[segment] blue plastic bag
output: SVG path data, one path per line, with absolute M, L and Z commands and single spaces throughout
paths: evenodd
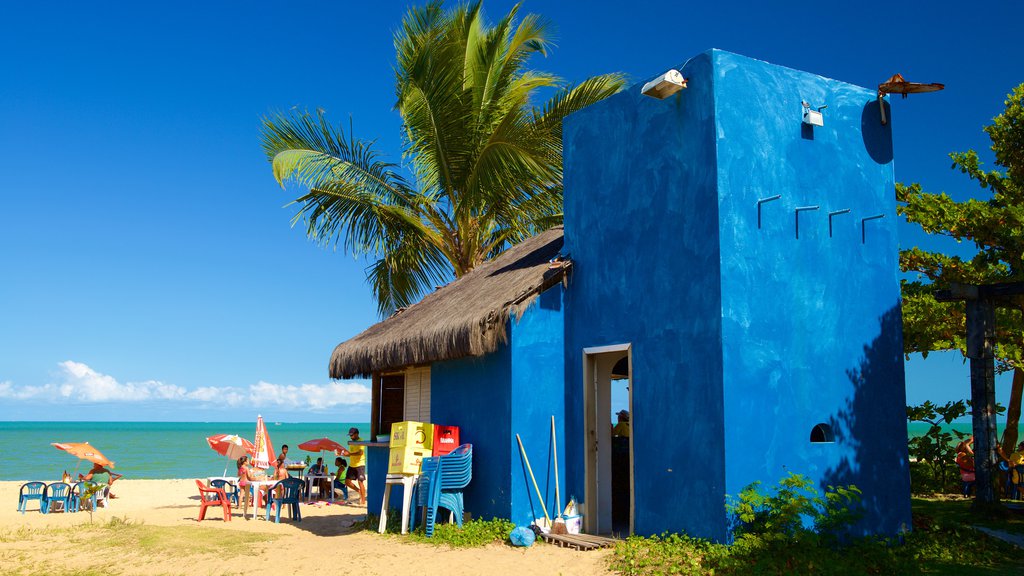
M 534 542 L 536 537 L 533 531 L 526 527 L 517 527 L 510 532 L 510 539 L 511 543 L 516 546 L 527 547 L 531 546 Z

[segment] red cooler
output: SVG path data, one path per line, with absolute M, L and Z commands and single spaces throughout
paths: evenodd
M 458 426 L 448 426 L 434 425 L 432 453 L 434 457 L 447 454 L 460 445 L 460 432 Z

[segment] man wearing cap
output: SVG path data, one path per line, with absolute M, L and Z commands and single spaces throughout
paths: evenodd
M 347 450 L 343 449 L 340 451 L 342 455 L 349 457 L 349 465 L 346 473 L 345 484 L 353 490 L 357 490 L 360 498 L 357 504 L 366 504 L 366 492 L 365 455 L 363 446 L 354 445 L 355 442 L 360 442 L 359 431 L 357 427 L 351 427 L 348 432 L 350 440 L 349 446 Z
M 630 435 L 629 416 L 629 412 L 626 410 L 617 411 L 618 423 L 612 428 L 612 436 L 618 436 L 627 437 Z

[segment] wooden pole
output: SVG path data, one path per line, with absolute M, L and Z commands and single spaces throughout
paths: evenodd
M 517 432 L 516 437 L 521 453 L 523 459 L 541 504 L 545 520 L 550 529 L 551 524 L 550 517 L 544 503 L 543 497 L 535 478 L 519 434 Z
M 994 377 L 994 353 L 995 319 L 993 302 L 982 299 L 966 301 L 967 347 L 967 355 L 970 360 L 971 397 L 973 417 L 972 419 L 975 442 L 976 503 L 983 506 L 997 503 L 999 499 L 994 487 L 997 460 L 995 448 L 996 444 Z
M 551 415 L 552 448 L 554 456 L 555 495 L 556 499 L 556 504 L 555 517 L 560 518 L 562 514 L 562 509 L 560 503 L 560 496 L 559 479 L 557 446 L 555 420 L 555 416 Z

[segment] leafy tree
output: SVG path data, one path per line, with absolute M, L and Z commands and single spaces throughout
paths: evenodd
M 366 269 L 381 315 L 412 303 L 435 285 L 461 276 L 513 244 L 562 221 L 561 123 L 564 117 L 620 90 L 625 80 L 618 74 L 596 76 L 571 88 L 555 75 L 525 69 L 531 55 L 546 55 L 550 43 L 550 25 L 534 13 L 517 20 L 518 5 L 492 27 L 484 21 L 480 1 L 445 11 L 439 1 L 409 10 L 396 34 L 396 108 L 403 121 L 403 147 L 409 178 L 394 164 L 382 161 L 372 142 L 362 141 L 329 124 L 323 112 L 278 114 L 263 119 L 262 145 L 280 185 L 293 182 L 309 190 L 294 201 L 300 208 L 292 222 L 305 221 L 307 236 L 324 245 L 341 243 L 347 252 L 377 259 Z M 554 94 L 541 109 L 530 104 L 539 89 L 555 89 Z
M 955 483 L 957 467 L 954 463 L 956 454 L 954 439 L 958 441 L 969 435 L 955 430 L 951 433 L 943 429 L 943 425 L 948 425 L 968 413 L 968 403 L 964 400 L 948 402 L 940 407 L 927 400 L 922 406 L 907 406 L 907 417 L 911 422 L 918 421 L 930 424 L 929 429 L 925 434 L 909 440 L 909 455 L 917 461 L 917 466 L 927 468 L 928 474 L 915 474 L 912 466 L 912 492 L 942 492 Z
M 965 354 L 965 306 L 963 302 L 939 303 L 932 298 L 934 290 L 948 287 L 950 283 L 985 284 L 1024 280 L 1024 87 L 1023 83 L 1007 96 L 1004 110 L 985 130 L 991 140 L 997 169 L 985 171 L 975 151 L 952 153 L 953 166 L 991 194 L 990 198 L 956 202 L 944 193 L 936 194 L 923 192 L 919 184 L 897 185 L 898 212 L 927 232 L 973 242 L 979 252 L 969 260 L 917 248 L 901 251 L 900 260 L 902 271 L 918 273 L 918 280 L 903 282 L 904 341 L 906 353 L 919 352 L 926 355 L 931 350 L 959 350 Z M 996 356 L 1000 371 L 1013 370 L 1012 388 L 1007 411 L 1007 424 L 1001 443 L 1004 451 L 1012 450 L 1017 442 L 1024 377 L 1024 319 L 1024 297 L 1016 297 L 1009 306 L 997 310 Z

